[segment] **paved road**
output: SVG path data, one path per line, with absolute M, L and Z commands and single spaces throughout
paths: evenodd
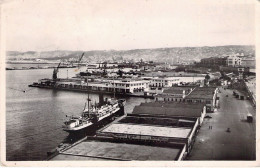
M 215 113 L 209 114 L 212 118 L 210 119 L 205 119 L 203 124 L 197 136 L 196 141 L 193 148 L 190 156 L 187 160 L 255 160 L 256 156 L 256 150 L 255 152 L 256 142 L 255 140 L 256 136 L 256 124 L 254 119 L 253 123 L 246 122 L 246 117 L 248 112 L 252 113 L 255 119 L 255 111 L 254 109 L 248 100 L 238 100 L 232 96 L 233 90 L 226 89 L 228 90 L 219 89 L 222 91 L 218 95 L 220 98 L 220 107 Z M 226 132 L 227 128 L 230 128 L 231 132 L 230 133 Z M 212 126 L 212 129 L 209 129 L 209 126 Z M 228 95 L 228 97 L 225 96 Z

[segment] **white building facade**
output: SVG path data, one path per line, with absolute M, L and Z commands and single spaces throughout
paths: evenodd
M 239 56 L 233 55 L 231 55 L 227 57 L 227 65 L 230 66 L 234 67 L 241 66 L 242 62 L 242 58 Z

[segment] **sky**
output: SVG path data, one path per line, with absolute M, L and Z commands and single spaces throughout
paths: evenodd
M 241 3 L 231 3 L 224 1 L 217 1 L 211 3 L 204 1 L 154 0 L 53 0 L 17 0 L 5 4 L 3 10 L 4 22 L 6 30 L 6 50 L 19 51 L 39 51 L 62 50 L 122 50 L 148 48 L 181 47 L 198 46 L 237 45 L 255 45 L 255 13 L 254 4 L 249 4 L 248 1 L 238 1 Z

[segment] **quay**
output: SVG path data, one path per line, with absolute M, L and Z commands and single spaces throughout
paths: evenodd
M 6 67 L 6 70 L 29 70 L 44 69 L 52 69 L 56 67 L 53 67 L 49 66 L 51 67 L 47 66 L 41 67 L 32 66 L 30 67 L 26 67 L 18 68 L 14 68 Z M 62 67 L 58 67 L 61 68 L 74 68 L 77 66 L 60 66 Z
M 36 83 L 33 84 L 29 85 L 29 87 L 34 87 L 48 89 L 60 90 L 67 91 L 83 92 L 92 93 L 99 93 L 111 95 L 116 94 L 114 95 L 125 96 L 133 97 L 148 98 L 152 99 L 155 97 L 152 95 L 147 95 L 142 91 L 137 92 L 133 93 L 117 92 L 119 91 L 113 92 L 113 88 L 111 88 L 108 90 L 102 90 L 101 88 L 97 87 L 95 87 L 95 89 L 90 86 L 90 87 L 79 85 L 81 84 L 71 85 L 54 85 L 56 86 L 50 85 L 44 85 Z

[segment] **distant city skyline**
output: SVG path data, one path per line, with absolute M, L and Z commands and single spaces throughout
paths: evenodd
M 20 1 L 11 2 L 5 5 L 3 11 L 5 17 L 6 39 L 6 51 L 41 51 L 64 50 L 82 50 L 86 51 L 97 50 L 123 50 L 157 48 L 186 47 L 237 45 L 255 45 L 255 14 L 254 3 L 241 3 L 242 1 L 221 2 L 197 1 L 169 1 L 141 0 L 142 1 L 132 0 L 125 1 L 113 0 L 108 2 L 103 0 L 95 1 L 70 0 L 66 1 L 57 0 L 53 1 L 45 0 L 28 0 Z

